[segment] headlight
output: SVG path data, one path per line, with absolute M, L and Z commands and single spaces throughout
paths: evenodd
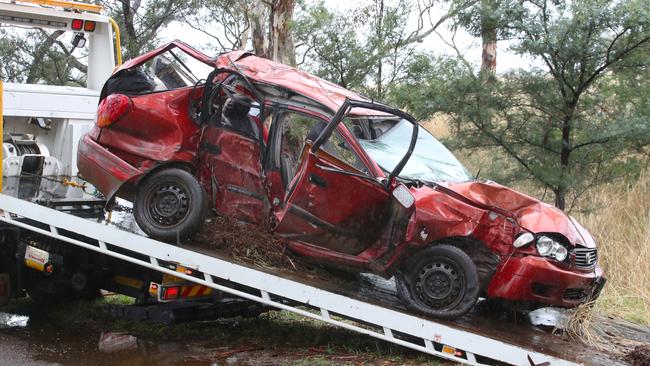
M 563 246 L 559 246 L 561 247 L 557 248 L 554 254 L 555 259 L 559 261 L 564 261 L 566 258 L 568 254 L 568 250 Z
M 525 246 L 533 242 L 535 238 L 533 234 L 528 232 L 520 235 L 519 235 L 513 243 L 514 248 L 520 248 Z
M 537 241 L 536 247 L 539 254 L 546 257 L 550 257 L 555 259 L 559 261 L 563 261 L 567 258 L 568 250 L 561 244 L 549 237 L 545 236 L 541 236 Z

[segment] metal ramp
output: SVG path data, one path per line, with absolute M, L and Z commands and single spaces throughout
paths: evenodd
M 0 193 L 0 221 L 106 255 L 201 284 L 234 295 L 373 337 L 435 356 L 470 365 L 487 365 L 497 361 L 513 365 L 577 365 L 577 363 L 523 347 L 440 323 L 362 301 L 230 262 L 147 238 L 6 195 Z M 168 263 L 177 263 L 195 270 L 195 275 L 186 275 L 169 268 Z M 75 233 L 85 236 L 84 240 L 72 238 L 66 233 Z

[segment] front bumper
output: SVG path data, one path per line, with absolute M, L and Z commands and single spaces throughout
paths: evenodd
M 87 181 L 93 184 L 104 195 L 109 201 L 124 183 L 142 175 L 142 172 L 97 143 L 88 135 L 84 135 L 79 142 L 77 163 L 80 174 Z
M 520 301 L 549 304 L 564 307 L 574 307 L 597 298 L 605 283 L 602 270 L 598 265 L 590 271 L 583 271 L 560 268 L 544 258 L 533 256 L 525 256 L 523 257 L 512 257 L 503 261 L 496 271 L 488 287 L 488 297 L 502 298 L 513 301 Z

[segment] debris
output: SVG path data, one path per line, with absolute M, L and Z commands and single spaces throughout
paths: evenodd
M 537 326 L 543 326 L 552 327 L 556 329 L 566 329 L 568 322 L 568 316 L 566 310 L 562 309 L 555 308 L 549 307 L 541 308 L 532 311 L 528 314 L 531 324 Z
M 98 347 L 101 352 L 108 353 L 137 349 L 138 345 L 137 337 L 125 333 L 113 332 L 105 332 L 100 335 L 99 345 Z
M 624 360 L 633 366 L 650 366 L 650 345 L 641 345 L 636 347 L 625 356 Z
M 210 222 L 206 222 L 193 240 L 195 245 L 206 248 L 218 250 L 238 261 L 258 267 L 268 269 L 283 269 L 291 271 L 295 271 L 305 268 L 296 259 L 292 260 L 285 244 L 270 233 L 256 226 L 234 220 L 228 217 L 214 216 Z

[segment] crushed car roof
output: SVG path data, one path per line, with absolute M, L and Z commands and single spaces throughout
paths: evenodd
M 155 49 L 149 52 L 129 60 L 114 70 L 113 74 L 123 70 L 132 69 L 167 51 L 177 48 L 200 61 L 214 67 L 232 69 L 243 73 L 254 82 L 275 85 L 302 95 L 317 102 L 332 111 L 337 111 L 346 99 L 370 101 L 369 99 L 333 83 L 293 67 L 264 58 L 245 51 L 234 51 L 222 54 L 215 59 L 208 56 L 181 41 L 176 40 Z M 358 108 L 350 113 L 356 116 L 384 116 L 387 114 L 377 111 Z

